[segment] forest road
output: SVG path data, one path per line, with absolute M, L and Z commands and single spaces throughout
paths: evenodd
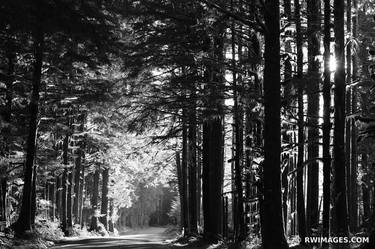
M 164 240 L 171 238 L 171 236 L 165 233 L 166 228 L 155 228 L 155 227 L 137 231 L 130 234 L 126 234 L 115 237 L 106 237 L 84 238 L 73 238 L 67 239 L 59 243 L 51 249 L 73 249 L 77 248 L 94 249 L 156 249 L 167 249 L 168 247 Z

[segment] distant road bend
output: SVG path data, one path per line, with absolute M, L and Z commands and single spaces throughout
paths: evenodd
M 106 237 L 84 238 L 75 238 L 67 239 L 56 245 L 51 249 L 75 249 L 84 248 L 89 249 L 93 248 L 100 249 L 98 248 L 121 249 L 167 249 L 167 246 L 164 241 L 171 237 L 164 233 L 166 228 L 157 228 L 153 227 L 138 231 L 134 233 L 121 235 L 117 237 Z

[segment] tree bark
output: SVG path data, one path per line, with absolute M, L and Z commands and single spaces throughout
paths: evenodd
M 83 227 L 85 222 L 83 218 L 83 207 L 85 200 L 86 195 L 87 197 L 87 191 L 84 191 L 85 187 L 85 164 L 84 157 L 85 159 L 85 154 L 86 138 L 84 138 L 83 144 L 81 150 L 81 172 L 79 195 L 79 208 L 78 212 L 79 216 L 79 220 L 81 227 Z
M 331 130 L 331 78 L 330 65 L 331 51 L 330 47 L 331 41 L 331 9 L 330 0 L 325 0 L 324 3 L 324 70 L 323 93 L 323 161 L 323 222 L 322 226 L 323 230 L 323 236 L 329 237 L 330 222 L 331 186 L 331 156 L 330 152 Z M 325 243 L 324 247 L 327 249 L 329 245 Z
M 72 211 L 72 196 L 73 190 L 72 192 L 73 186 L 73 169 L 71 168 L 70 167 L 68 175 L 67 192 L 67 231 L 69 236 L 71 235 L 73 226 Z
M 109 232 L 114 232 L 114 225 L 113 218 L 112 218 L 114 214 L 114 206 L 113 199 L 110 199 L 109 210 L 108 228 Z
M 357 141 L 357 128 L 354 120 L 351 120 L 351 168 L 351 203 L 350 201 L 351 210 L 350 217 L 352 217 L 351 223 L 352 233 L 357 232 L 358 228 L 358 193 L 357 172 L 358 164 Z M 352 20 L 352 35 L 353 39 L 357 39 L 358 33 L 358 29 L 357 14 L 358 5 L 357 0 L 352 0 L 352 5 L 356 15 L 352 15 L 352 8 L 348 9 L 347 13 L 349 17 L 348 18 Z M 348 60 L 351 60 L 352 70 L 352 82 L 358 80 L 358 70 L 357 55 L 351 53 L 352 47 L 353 47 L 352 42 L 349 42 L 347 50 L 350 46 L 350 53 L 351 57 L 348 57 Z M 352 90 L 352 97 L 351 101 L 352 105 L 351 107 L 352 113 L 357 113 L 357 87 L 353 85 Z
M 81 158 L 80 153 L 75 160 L 75 166 L 74 185 L 74 191 L 73 210 L 74 224 L 78 224 L 80 223 L 79 218 L 79 200 L 81 199 L 80 194 L 80 185 L 81 179 L 80 181 L 81 175 Z
M 334 177 L 333 216 L 333 229 L 335 236 L 348 236 L 348 223 L 347 216 L 348 218 L 346 188 L 345 163 L 345 140 L 344 136 L 345 132 L 345 58 L 344 54 L 345 50 L 344 18 L 345 2 L 341 0 L 334 0 L 334 20 L 335 42 L 336 70 L 334 78 L 335 87 L 334 104 L 335 111 L 334 122 L 334 146 L 333 151 L 334 155 L 333 159 Z M 335 248 L 346 248 L 348 245 L 335 244 Z
M 96 215 L 96 213 L 98 209 L 98 199 L 100 174 L 100 170 L 98 167 L 95 171 L 93 178 L 94 181 L 93 188 L 91 203 L 92 207 L 92 215 L 90 229 L 92 231 L 97 231 L 98 229 L 98 218 Z
M 52 221 L 55 221 L 56 215 L 55 201 L 56 193 L 55 195 L 56 190 L 55 190 L 56 185 L 55 182 L 50 182 L 49 185 L 49 201 L 50 203 L 49 216 Z
M 182 169 L 181 164 L 180 153 L 178 152 L 176 152 L 176 167 L 178 183 L 178 187 L 180 202 L 180 221 L 181 231 L 183 228 L 184 214 L 183 197 L 183 188 Z
M 33 168 L 32 186 L 31 211 L 31 222 L 32 228 L 34 228 L 35 222 L 36 213 L 37 209 L 36 199 L 36 195 L 37 177 L 37 167 L 35 164 Z
M 81 161 L 82 159 L 80 149 L 79 149 L 77 157 L 75 160 L 75 167 L 74 186 L 74 197 L 73 208 L 74 224 L 80 224 L 79 207 L 79 202 L 81 198 L 80 195 L 80 191 L 81 173 Z
M 34 67 L 32 83 L 32 90 L 30 104 L 29 108 L 30 118 L 29 122 L 25 165 L 24 172 L 24 183 L 22 199 L 22 205 L 18 219 L 14 227 L 17 235 L 22 235 L 26 231 L 32 229 L 31 225 L 34 221 L 31 221 L 32 189 L 32 182 L 34 162 L 36 150 L 36 136 L 38 123 L 39 101 L 39 96 L 42 74 L 43 55 L 44 43 L 44 35 L 41 27 L 36 29 L 34 36 Z
M 346 165 L 346 172 L 347 195 L 348 203 L 349 223 L 350 231 L 356 230 L 355 226 L 357 218 L 355 212 L 356 208 L 352 203 L 357 201 L 353 190 L 356 186 L 356 184 L 352 179 L 352 170 L 354 166 L 352 163 L 352 157 L 351 153 L 352 149 L 352 120 L 347 119 L 345 125 L 345 143 L 346 159 L 345 157 Z M 351 51 L 352 49 L 352 45 L 349 36 L 346 41 L 346 75 L 347 83 L 350 87 L 352 80 L 352 55 Z M 346 32 L 351 35 L 352 29 L 352 16 L 351 18 L 352 0 L 346 0 Z M 346 114 L 349 115 L 352 113 L 352 88 L 348 87 L 346 90 Z
M 62 210 L 61 223 L 62 230 L 67 236 L 67 190 L 68 166 L 68 148 L 69 136 L 67 135 L 66 134 L 63 143 L 63 163 L 65 168 L 64 169 L 61 183 L 62 185 L 62 197 L 61 206 Z
M 80 180 L 79 205 L 79 212 L 78 210 L 79 218 L 79 225 L 80 223 L 81 227 L 84 227 L 84 222 L 85 222 L 83 218 L 83 207 L 85 200 L 85 198 L 87 194 L 87 192 L 84 192 L 85 186 L 85 179 L 84 170 L 85 168 L 83 164 L 82 167 L 82 177 Z
M 224 39 L 225 29 L 221 19 L 213 23 L 213 34 L 211 44 L 211 52 L 212 58 L 215 63 L 207 65 L 206 77 L 210 83 L 206 87 L 208 94 L 206 106 L 206 118 L 203 122 L 203 185 L 202 183 L 203 194 L 204 238 L 208 241 L 215 243 L 223 236 L 223 213 L 222 196 L 224 169 L 224 118 L 223 105 L 224 99 L 223 95 L 224 75 L 223 63 L 224 61 Z
M 77 150 L 77 156 L 75 160 L 74 191 L 73 213 L 74 215 L 74 224 L 80 224 L 80 216 L 79 212 L 80 200 L 82 199 L 80 195 L 81 183 L 81 179 L 83 176 L 81 172 L 82 170 L 82 162 L 83 146 L 83 142 L 81 136 L 83 135 L 79 135 L 77 139 L 78 139 L 77 146 L 79 147 Z M 81 134 L 82 133 L 84 128 L 85 116 L 84 114 L 80 114 L 78 122 L 80 122 L 79 128 L 78 129 L 78 133 Z
M 265 25 L 267 28 L 265 34 L 265 45 L 264 90 L 264 154 L 263 181 L 263 199 L 261 202 L 261 220 L 262 242 L 263 249 L 288 248 L 284 233 L 282 213 L 280 169 L 281 161 L 280 162 L 281 150 L 281 128 L 280 121 L 281 102 L 280 61 L 280 25 L 279 0 L 265 0 Z
M 307 115 L 308 132 L 307 136 L 308 144 L 307 160 L 313 160 L 319 157 L 319 131 L 318 127 L 319 107 L 319 83 L 320 79 L 319 66 L 319 62 L 316 58 L 320 53 L 320 41 L 319 37 L 320 27 L 320 0 L 309 0 L 307 3 L 307 13 L 308 25 L 307 29 L 308 39 L 308 73 L 307 96 L 308 100 Z M 319 221 L 319 213 L 318 208 L 319 204 L 319 165 L 316 160 L 309 164 L 307 170 L 308 174 L 307 185 L 307 196 L 306 213 L 306 220 L 307 232 L 310 236 L 312 233 L 312 229 L 317 229 Z
M 291 82 L 293 75 L 293 70 L 291 61 L 292 59 L 292 46 L 291 41 L 288 36 L 285 42 L 285 50 L 287 57 L 284 61 L 284 76 L 283 101 L 286 106 L 295 106 L 293 100 L 293 91 Z M 288 202 L 291 196 L 290 185 L 293 181 L 289 181 L 288 174 L 289 176 L 290 171 L 294 170 L 294 165 L 291 161 L 291 158 L 295 156 L 291 152 L 287 157 L 287 162 L 282 171 L 282 198 L 283 212 L 284 230 L 288 236 L 291 229 L 289 229 L 288 214 Z M 293 19 L 291 9 L 291 0 L 284 0 L 284 13 L 286 16 L 288 22 L 292 22 Z M 283 134 L 283 138 L 285 143 L 294 143 L 295 141 L 291 140 L 292 136 L 288 134 Z M 287 129 L 290 130 L 294 129 L 293 125 L 287 125 Z M 289 115 L 286 114 L 287 119 Z
M 198 213 L 197 206 L 197 157 L 196 150 L 197 142 L 196 135 L 197 131 L 196 126 L 197 128 L 196 115 L 196 92 L 195 83 L 192 83 L 193 85 L 191 90 L 190 101 L 191 106 L 189 112 L 189 118 L 188 141 L 188 150 L 189 158 L 188 162 L 189 166 L 189 212 L 190 220 L 189 218 L 190 232 L 192 234 L 198 234 L 197 219 L 197 211 Z
M 183 202 L 181 204 L 183 207 L 184 215 L 183 213 L 183 218 L 182 222 L 184 230 L 184 235 L 186 235 L 190 233 L 189 219 L 189 201 L 188 180 L 188 150 L 187 117 L 187 112 L 185 108 L 184 108 L 182 114 L 183 112 L 182 123 L 182 160 L 181 164 L 182 168 L 181 167 L 182 179 L 182 198 Z
M 61 219 L 61 189 L 61 180 L 60 176 L 56 176 L 56 195 L 55 199 L 56 207 L 56 218 Z
M 197 144 L 198 148 L 197 153 L 197 215 L 198 225 L 199 227 L 202 225 L 201 222 L 201 208 L 202 188 L 202 147 L 201 149 L 202 137 L 201 127 L 199 124 L 197 131 Z
M 303 70 L 303 36 L 301 28 L 301 24 L 300 15 L 301 15 L 300 0 L 295 0 L 295 15 L 297 36 L 296 40 L 297 50 L 297 81 L 298 115 L 298 147 L 297 170 L 297 177 L 296 181 L 297 193 L 297 209 L 298 229 L 298 233 L 301 239 L 301 243 L 304 244 L 304 239 L 306 236 L 306 222 L 305 209 L 304 186 L 304 169 L 303 165 L 304 161 L 304 139 L 304 108 L 303 97 L 304 91 Z
M 243 152 L 243 108 L 240 102 L 240 97 L 238 91 L 238 82 L 239 74 L 237 78 L 236 55 L 236 46 L 235 42 L 236 38 L 235 27 L 235 23 L 236 22 L 232 21 L 231 31 L 232 61 L 233 92 L 233 99 L 234 103 L 233 110 L 234 127 L 233 125 L 234 141 L 234 154 L 233 152 L 234 160 L 234 176 L 235 188 L 231 191 L 234 191 L 235 202 L 234 203 L 234 213 L 233 217 L 234 221 L 234 231 L 235 241 L 239 243 L 245 239 L 246 233 L 244 221 L 244 213 L 243 190 L 242 184 Z M 238 52 L 239 60 L 241 60 L 242 45 L 240 41 L 238 41 Z M 233 0 L 231 2 L 233 9 Z
M 222 119 L 216 120 L 212 120 L 204 122 L 203 133 L 203 145 L 204 149 L 203 156 L 203 194 L 204 236 L 208 241 L 217 242 L 222 234 L 222 198 L 221 194 L 222 192 L 223 162 L 221 162 L 223 155 L 216 155 L 222 151 L 222 134 L 223 130 Z
M 108 229 L 108 190 L 109 172 L 109 168 L 105 168 L 102 173 L 102 196 L 101 211 L 101 215 L 102 215 L 100 219 L 101 223 L 103 224 L 106 229 Z

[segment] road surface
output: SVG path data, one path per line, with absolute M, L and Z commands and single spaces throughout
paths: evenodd
M 63 241 L 52 248 L 55 249 L 81 249 L 79 248 L 86 249 L 92 248 L 95 249 L 102 249 L 106 248 L 111 249 L 166 249 L 168 248 L 164 241 L 171 237 L 164 233 L 165 228 L 149 228 L 147 229 L 138 231 L 130 234 L 122 235 L 118 237 L 106 237 L 84 238 L 70 238 Z

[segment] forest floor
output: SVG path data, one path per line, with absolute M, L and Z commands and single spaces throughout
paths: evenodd
M 55 244 L 51 241 L 46 240 L 36 236 L 28 239 L 20 239 L 16 238 L 13 236 L 8 234 L 0 233 L 0 249 L 46 249 L 54 245 Z

